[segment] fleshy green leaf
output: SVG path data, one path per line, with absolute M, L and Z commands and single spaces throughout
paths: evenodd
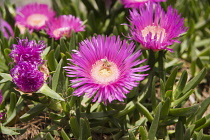
M 12 81 L 12 78 L 10 74 L 4 73 L 0 73 L 0 76 L 3 78 L 0 82 L 1 83 L 7 82 L 8 81 Z
M 172 72 L 170 75 L 171 76 L 167 79 L 165 87 L 165 91 L 172 90 L 173 90 L 173 86 L 175 82 L 176 77 L 178 69 L 178 67 L 176 67 Z
M 131 131 L 128 131 L 129 136 L 129 140 L 136 140 L 134 133 L 130 130 Z
M 63 139 L 64 140 L 70 140 L 70 139 L 64 130 L 62 128 L 61 133 L 61 135 Z
M 54 99 L 61 100 L 61 101 L 65 101 L 60 95 L 53 90 L 49 88 L 47 84 L 44 84 L 37 92 L 37 93 L 41 93 Z
M 78 140 L 80 132 L 80 127 L 76 118 L 77 117 L 71 117 L 70 120 L 70 126 L 72 131 L 74 135 Z
M 6 127 L 4 127 L 1 123 L 0 125 L 0 130 L 2 134 L 11 135 L 17 135 L 20 134 Z
M 178 99 L 174 101 L 173 101 L 171 106 L 173 107 L 180 104 L 190 96 L 194 91 L 195 90 L 191 90 L 189 91 L 183 95 L 183 96 Z
M 139 127 L 139 131 L 141 138 L 141 140 L 148 140 L 148 134 L 144 127 L 142 126 Z
M 39 114 L 43 112 L 43 111 L 46 107 L 46 106 L 42 104 L 38 104 L 36 105 L 32 108 L 26 113 L 20 117 L 21 120 L 26 122 L 27 121 L 31 120 L 32 119 Z
M 150 140 L 154 140 L 155 138 L 158 127 L 160 115 L 161 110 L 162 106 L 162 105 L 160 102 L 159 105 L 157 107 L 154 119 L 152 122 L 151 126 L 148 133 L 148 139 Z
M 55 71 L 58 63 L 56 59 L 55 58 L 55 54 L 54 50 L 51 50 L 49 54 L 47 56 L 47 60 L 49 61 L 47 61 L 49 68 L 51 71 Z
M 193 114 L 198 110 L 199 106 L 200 105 L 193 105 L 193 106 L 185 108 L 178 108 L 170 109 L 169 114 L 173 116 L 189 116 Z
M 205 76 L 206 74 L 206 68 L 205 68 L 199 72 L 193 79 L 189 81 L 183 90 L 183 92 L 184 94 L 190 90 L 196 87 L 201 81 Z
M 82 140 L 87 140 L 91 135 L 91 133 L 88 119 L 86 118 L 80 118 L 80 128 L 79 139 Z
M 59 78 L 61 71 L 60 73 L 62 66 L 63 61 L 62 58 L 57 66 L 56 71 L 53 76 L 52 81 L 52 90 L 56 91 L 59 80 Z
M 171 103 L 171 99 L 169 98 L 167 98 L 165 102 L 164 102 L 161 110 L 160 117 L 162 119 L 166 118 L 169 112 L 170 107 Z
M 55 140 L 49 132 L 48 132 L 46 136 L 46 140 Z
M 145 115 L 146 118 L 151 122 L 152 122 L 154 118 L 152 117 L 150 112 L 148 111 L 146 107 L 145 107 L 141 104 L 140 103 L 136 103 L 136 106 L 140 113 L 143 113 L 141 114 Z

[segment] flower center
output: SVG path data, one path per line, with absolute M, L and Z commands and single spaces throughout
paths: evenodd
M 159 26 L 148 26 L 146 27 L 141 31 L 142 35 L 143 36 L 145 41 L 146 41 L 146 37 L 150 32 L 152 34 L 151 39 L 154 39 L 155 35 L 156 35 L 157 38 L 155 39 L 158 40 L 161 38 L 160 42 L 162 43 L 163 40 L 166 35 L 165 30 L 165 29 Z
M 103 59 L 96 61 L 96 62 L 93 66 L 92 64 L 91 75 L 95 82 L 101 84 L 106 85 L 117 80 L 119 76 L 119 70 L 116 64 L 107 60 L 108 59 Z
M 53 31 L 54 36 L 59 37 L 62 35 L 63 36 L 70 37 L 71 32 L 70 27 L 64 27 L 56 29 Z
M 34 14 L 30 15 L 27 19 L 27 23 L 32 26 L 35 26 L 40 27 L 44 25 L 45 25 L 45 23 L 48 19 L 45 15 L 39 14 Z

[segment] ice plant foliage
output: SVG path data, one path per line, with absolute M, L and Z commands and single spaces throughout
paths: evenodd
M 10 36 L 13 37 L 14 35 L 14 33 L 11 27 L 6 21 L 1 18 L 1 15 L 0 18 L 0 31 L 3 32 L 4 37 L 9 38 Z
M 17 14 L 15 18 L 16 22 L 17 23 L 30 29 L 33 29 L 40 30 L 45 28 L 46 22 L 55 16 L 55 12 L 50 8 L 49 8 L 47 4 L 44 4 L 32 3 L 30 4 L 29 4 L 19 8 L 16 10 Z
M 160 4 L 149 3 L 143 7 L 141 7 L 138 9 L 134 9 L 130 11 L 130 17 L 129 21 L 131 22 L 130 28 L 131 32 L 131 36 L 130 38 L 142 44 L 144 48 L 149 49 L 156 50 L 154 51 L 166 49 L 170 51 L 172 51 L 172 49 L 168 48 L 167 47 L 175 42 L 180 42 L 176 39 L 183 33 L 188 29 L 184 26 L 184 18 L 181 18 L 181 14 L 180 16 L 175 8 L 174 10 L 170 5 L 168 8 L 166 13 L 161 7 Z
M 52 20 L 47 23 L 47 32 L 50 36 L 51 37 L 56 39 L 60 39 L 62 36 L 69 37 L 71 36 L 72 31 L 77 32 L 84 31 L 85 26 L 81 24 L 83 23 L 82 22 L 79 18 L 72 15 L 61 15 L 60 17 L 52 19 Z
M 125 8 L 137 8 L 141 6 L 143 6 L 147 3 L 150 2 L 164 2 L 167 0 L 121 0 L 121 1 Z
M 44 81 L 44 73 L 40 72 L 37 67 L 37 66 L 30 63 L 26 61 L 22 61 L 15 65 L 15 66 L 10 72 L 13 79 L 13 81 L 19 89 L 20 90 L 26 93 L 34 92 L 38 90 L 43 85 Z
M 94 97 L 93 102 L 97 101 L 106 103 L 115 100 L 124 101 L 122 100 L 127 97 L 124 95 L 128 93 L 132 88 L 137 86 L 139 81 L 143 80 L 147 74 L 141 74 L 138 72 L 143 72 L 149 70 L 149 65 L 142 66 L 138 66 L 146 60 L 139 60 L 138 58 L 141 54 L 141 50 L 134 52 L 135 47 L 134 43 L 127 44 L 125 40 L 121 41 L 119 37 L 114 36 L 108 37 L 98 35 L 89 40 L 87 39 L 79 44 L 79 51 L 75 51 L 72 55 L 72 59 L 68 59 L 74 64 L 69 64 L 69 66 L 64 67 L 67 72 L 67 76 L 75 78 L 77 79 L 70 80 L 73 88 L 78 88 L 74 91 L 74 95 L 79 96 L 84 95 L 88 97 Z
M 46 46 L 43 41 L 39 41 L 37 44 L 35 40 L 28 41 L 30 40 L 26 39 L 19 39 L 18 42 L 18 44 L 13 44 L 11 54 L 10 52 L 10 56 L 14 61 L 15 63 L 19 63 L 21 61 L 26 61 L 32 64 L 36 64 L 36 65 L 44 63 L 41 57 L 41 52 L 42 54 L 43 50 Z

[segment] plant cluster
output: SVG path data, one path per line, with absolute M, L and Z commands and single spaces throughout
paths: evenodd
M 162 139 L 169 140 L 173 139 L 180 140 L 210 140 L 210 112 L 209 108 L 210 102 L 210 21 L 210 2 L 206 0 L 182 0 L 178 1 L 170 0 L 62 0 L 51 0 L 51 6 L 42 3 L 31 3 L 18 7 L 9 0 L 5 0 L 4 5 L 0 7 L 0 120 L 0 139 L 32 139 L 36 140 L 43 139 L 51 140 L 58 139 L 68 140 L 72 139 L 85 140 L 99 140 L 103 139 L 124 140 L 149 140 Z

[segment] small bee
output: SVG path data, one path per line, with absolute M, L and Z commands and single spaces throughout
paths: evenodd
M 111 65 L 107 59 L 105 58 L 106 59 L 102 59 L 100 60 L 104 63 L 103 66 L 105 68 L 110 68 L 111 66 Z

